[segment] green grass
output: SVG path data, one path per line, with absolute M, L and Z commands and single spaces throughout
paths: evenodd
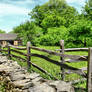
M 31 63 L 32 62 L 36 64 L 47 71 L 52 75 L 56 77 L 61 80 L 60 68 L 61 67 L 57 66 L 56 65 L 46 61 L 46 60 L 36 57 L 32 57 L 31 59 Z M 35 50 L 31 50 L 31 53 L 35 53 L 47 56 L 52 59 L 55 60 L 60 61 L 60 57 L 58 56 L 50 55 L 46 53 L 39 51 Z M 86 67 L 87 66 L 87 62 L 83 61 L 82 62 L 68 63 L 67 64 L 73 67 L 79 68 Z M 75 80 L 83 78 L 82 77 L 76 74 L 69 74 L 71 75 L 66 75 L 65 77 L 65 81 L 70 81 Z M 44 74 L 37 69 L 31 66 L 31 69 L 29 69 L 31 73 L 31 70 L 33 70 L 37 72 L 37 73 L 41 73 L 39 74 L 44 78 L 49 79 L 53 79 L 48 76 L 49 75 Z M 79 51 L 77 52 L 65 52 L 65 54 L 74 55 L 88 55 L 88 53 L 83 51 Z M 54 50 L 59 49 L 59 47 L 53 46 L 40 46 L 40 48 L 48 49 L 49 50 L 53 50 L 56 51 Z M 83 82 L 81 82 L 74 86 L 81 87 L 85 88 L 86 86 L 86 81 L 82 83 Z M 27 63 L 25 62 L 20 62 L 20 60 L 15 59 L 17 58 L 13 58 L 11 59 L 17 60 L 20 65 L 24 67 L 28 66 L 27 65 Z M 25 57 L 22 55 L 21 55 L 11 52 L 12 53 L 18 56 L 22 56 L 23 58 L 27 58 Z M 26 51 L 22 50 L 22 52 L 26 53 Z

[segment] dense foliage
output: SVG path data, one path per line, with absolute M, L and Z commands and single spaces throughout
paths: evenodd
M 66 47 L 83 47 L 92 46 L 92 21 L 91 23 L 92 17 L 92 0 L 89 0 L 89 2 L 86 2 L 86 4 L 83 9 L 81 14 L 79 14 L 75 8 L 68 5 L 65 0 L 49 0 L 48 2 L 42 5 L 39 5 L 34 8 L 29 14 L 30 18 L 30 21 L 25 22 L 25 23 L 18 26 L 13 29 L 13 32 L 18 33 L 19 33 L 19 36 L 22 37 L 24 44 L 25 45 L 27 41 L 32 41 L 30 42 L 34 45 L 47 45 L 54 46 L 59 45 L 59 40 L 63 39 L 65 42 Z
M 48 28 L 47 33 L 39 38 L 39 42 L 41 42 L 38 44 L 43 45 L 44 45 L 47 46 L 45 45 L 50 46 L 55 46 L 59 45 L 59 41 L 62 39 L 64 39 L 64 41 L 67 37 L 67 32 L 68 32 L 66 27 L 63 26 L 59 27 L 58 28 L 56 27 Z
M 32 22 L 27 21 L 29 22 L 24 22 L 26 23 L 22 24 L 19 26 L 15 28 L 14 27 L 14 32 L 17 33 L 19 33 L 19 36 L 23 39 L 23 43 L 24 45 L 28 42 L 26 41 L 31 41 L 32 44 L 35 45 L 35 43 L 38 37 L 40 37 L 43 33 L 42 28 L 41 28 L 34 23 Z
M 88 1 L 85 6 L 84 8 L 84 12 L 83 12 L 85 17 L 89 20 L 92 20 L 92 0 L 88 0 Z
M 84 47 L 91 46 L 92 45 L 91 41 L 92 43 L 92 22 L 82 19 L 83 20 L 78 20 L 73 24 L 71 24 L 73 25 L 68 28 L 69 32 L 68 36 L 69 46 L 72 47 L 77 47 L 75 46 L 80 47 Z

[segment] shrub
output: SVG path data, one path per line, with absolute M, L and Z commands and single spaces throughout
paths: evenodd
M 46 45 L 50 46 L 51 45 L 52 46 L 57 45 L 55 46 L 59 45 L 59 41 L 63 39 L 64 40 L 66 41 L 68 32 L 66 27 L 62 26 L 58 28 L 57 27 L 49 28 L 48 29 L 46 34 L 41 37 L 40 37 L 39 41 L 40 39 L 40 44 L 42 45 Z

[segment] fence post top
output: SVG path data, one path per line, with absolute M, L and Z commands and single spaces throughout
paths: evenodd
M 63 41 L 65 40 L 61 40 L 59 41 Z
M 29 40 L 27 43 L 27 47 L 30 47 L 31 46 L 31 42 Z
M 64 45 L 64 40 L 60 40 L 60 45 Z
M 89 49 L 92 49 L 92 47 L 89 47 Z
M 27 43 L 31 43 L 29 40 Z
M 60 42 L 64 43 L 64 40 L 60 40 Z
M 28 40 L 27 45 L 32 43 L 29 41 Z

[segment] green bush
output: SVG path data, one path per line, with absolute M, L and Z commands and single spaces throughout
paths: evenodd
M 25 24 L 20 24 L 19 26 L 14 28 L 13 31 L 14 33 L 18 33 L 19 35 L 19 37 L 21 37 L 23 41 L 23 45 L 27 45 L 26 44 L 29 40 L 33 45 L 37 45 L 36 44 L 38 40 L 37 40 L 43 33 L 42 28 L 41 28 L 34 23 L 32 22 L 26 21 L 28 22 L 23 23 Z
M 92 46 L 91 40 L 92 41 L 92 22 L 91 21 L 88 21 L 83 19 L 83 20 L 78 20 L 68 28 L 69 34 L 68 34 L 68 40 L 67 40 L 68 44 L 70 43 L 71 44 L 71 43 L 74 44 L 72 45 L 73 47 L 87 47 L 87 46 Z M 69 45 L 68 46 L 69 46 Z
M 49 28 L 48 27 L 47 33 L 39 38 L 39 42 L 41 42 L 38 44 L 42 45 L 51 46 L 57 45 L 55 46 L 59 45 L 59 41 L 63 39 L 64 40 L 66 41 L 68 32 L 66 27 L 62 26 L 58 28 L 57 27 Z

